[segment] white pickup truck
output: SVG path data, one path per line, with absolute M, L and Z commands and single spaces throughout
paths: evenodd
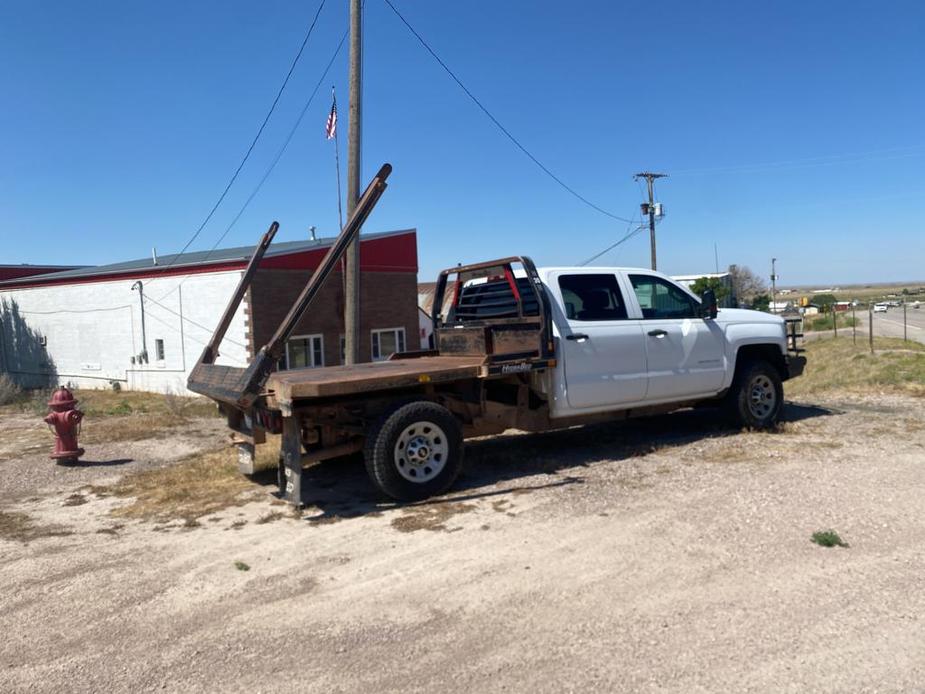
M 465 438 L 516 429 L 537 431 L 664 412 L 709 403 L 722 406 L 739 427 L 771 427 L 779 417 L 783 401 L 782 382 L 802 372 L 806 360 L 788 340 L 784 319 L 763 312 L 718 308 L 710 291 L 702 299 L 664 275 L 644 269 L 551 267 L 538 270 L 528 257 L 512 257 L 448 269 L 439 274 L 432 316 L 436 349 L 393 354 L 386 362 L 275 371 L 286 342 L 384 188 L 390 168 L 386 165 L 371 183 L 350 220 L 275 333 L 246 370 L 214 364 L 219 343 L 278 225 L 265 233 L 216 332 L 190 376 L 188 388 L 217 400 L 237 435 L 242 472 L 252 472 L 254 447 L 264 441 L 266 431 L 283 434 L 278 476 L 282 495 L 295 505 L 301 504 L 302 466 L 363 450 L 370 480 L 385 494 L 401 500 L 422 499 L 449 488 L 462 469 Z

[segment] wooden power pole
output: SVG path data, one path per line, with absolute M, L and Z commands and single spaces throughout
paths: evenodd
M 646 172 L 635 174 L 634 179 L 646 178 L 647 183 L 649 204 L 643 204 L 643 214 L 648 214 L 649 219 L 650 239 L 651 261 L 651 269 L 656 270 L 657 267 L 655 227 L 656 213 L 656 204 L 654 200 L 654 180 L 660 178 L 666 177 L 666 174 Z
M 349 0 L 350 8 L 349 81 L 349 90 L 347 212 L 348 220 L 353 213 L 360 196 L 361 136 L 362 20 L 362 0 Z M 360 362 L 360 239 L 359 234 L 347 249 L 345 262 L 345 364 L 354 364 Z

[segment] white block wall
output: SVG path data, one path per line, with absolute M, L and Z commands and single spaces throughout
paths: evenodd
M 143 350 L 139 293 L 131 289 L 136 278 L 19 289 L 0 289 L 0 319 L 9 324 L 14 305 L 22 324 L 43 338 L 59 384 L 71 384 L 79 388 L 110 388 L 113 380 L 126 389 L 191 394 L 185 387 L 187 377 L 201 353 L 241 277 L 241 270 L 172 277 L 144 278 L 146 345 L 149 361 L 143 364 L 137 357 Z M 237 366 L 247 364 L 246 332 L 243 302 L 238 309 L 221 346 L 218 363 Z M 8 324 L 0 327 L 2 370 L 8 370 L 18 382 L 34 384 L 41 377 L 29 375 L 47 370 L 37 363 L 27 364 L 18 363 Z M 154 342 L 160 338 L 164 343 L 164 359 L 158 361 Z

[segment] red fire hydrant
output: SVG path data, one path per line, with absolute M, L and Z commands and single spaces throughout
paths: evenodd
M 84 452 L 83 448 L 78 447 L 78 441 L 83 413 L 76 409 L 77 402 L 70 390 L 64 387 L 58 387 L 47 404 L 51 410 L 44 420 L 56 435 L 55 450 L 50 457 L 60 462 L 75 462 Z

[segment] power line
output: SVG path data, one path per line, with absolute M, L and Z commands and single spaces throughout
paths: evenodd
M 144 301 L 153 303 L 162 309 L 176 316 L 182 320 L 205 331 L 210 334 L 213 332 L 214 328 L 210 328 L 199 323 L 175 311 L 171 308 L 148 296 L 144 296 Z M 225 340 L 234 345 L 246 349 L 247 346 L 230 338 L 226 337 Z
M 75 314 L 92 313 L 119 310 L 127 308 L 131 308 L 131 305 L 120 305 L 111 307 L 87 309 L 61 309 L 50 311 L 34 311 L 20 310 L 18 313 L 32 315 L 52 315 L 64 313 L 65 314 Z
M 384 0 L 391 10 L 453 80 L 506 137 L 545 173 L 561 187 L 589 207 L 606 216 L 627 223 L 632 223 L 632 220 L 618 216 L 596 205 L 568 185 L 541 162 L 516 138 L 510 132 L 481 102 L 463 83 L 460 79 L 437 54 L 425 40 L 411 25 L 397 9 L 390 0 Z
M 221 194 L 202 223 L 183 247 L 172 259 L 165 268 L 169 268 L 178 257 L 183 254 L 198 237 L 223 201 L 254 149 L 278 103 L 301 57 L 315 27 L 326 0 L 321 0 L 310 26 L 296 55 L 291 64 L 288 72 L 258 130 L 250 144 L 243 158 Z
M 626 234 L 617 241 L 595 255 L 579 264 L 579 266 L 586 266 L 600 257 L 639 234 L 639 233 L 647 228 L 646 225 L 640 224 L 631 231 L 628 230 Z M 630 223 L 632 225 L 635 221 Z
M 200 262 L 206 261 L 231 231 L 269 177 L 287 149 L 326 77 L 340 52 L 350 32 L 345 32 L 341 38 L 336 48 L 299 115 L 289 132 L 287 137 L 271 163 L 260 180 L 230 223 L 218 239 L 212 246 Z M 186 274 L 177 285 L 160 297 L 162 301 L 179 288 L 192 275 Z

